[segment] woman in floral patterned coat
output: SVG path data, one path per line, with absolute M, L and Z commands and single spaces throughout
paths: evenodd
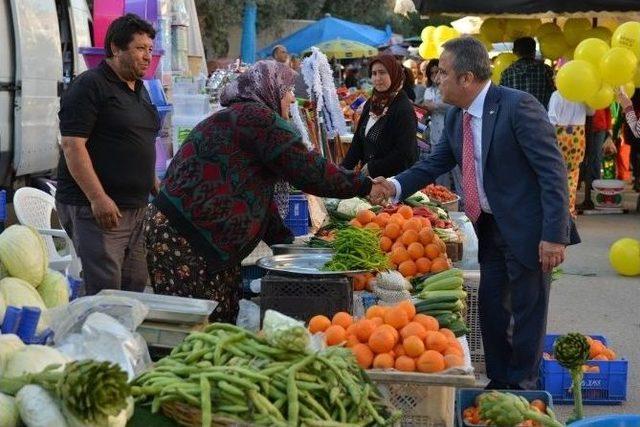
M 268 244 L 293 242 L 293 236 L 283 223 L 274 200 L 275 183 L 285 180 L 304 192 L 324 197 L 345 198 L 369 195 L 371 181 L 364 175 L 345 171 L 303 145 L 299 132 L 288 123 L 289 109 L 295 100 L 292 90 L 296 74 L 287 66 L 274 61 L 260 61 L 224 88 L 220 101 L 226 108 L 210 116 L 195 127 L 172 160 L 158 195 L 147 212 L 145 228 L 148 268 L 155 293 L 216 300 L 220 303 L 211 320 L 233 322 L 236 318 L 241 290 L 240 262 L 263 240 Z

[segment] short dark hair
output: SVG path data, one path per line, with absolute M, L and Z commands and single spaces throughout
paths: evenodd
M 106 57 L 110 58 L 114 56 L 113 52 L 111 48 L 111 42 L 121 49 L 125 51 L 131 42 L 135 34 L 147 34 L 151 39 L 155 38 L 156 32 L 152 25 L 135 14 L 130 13 L 115 19 L 109 26 L 105 38 L 104 45 L 106 53 Z
M 513 52 L 519 57 L 535 57 L 536 49 L 536 44 L 535 40 L 531 37 L 523 37 L 515 40 L 513 44 Z
M 449 40 L 442 45 L 443 49 L 453 55 L 453 69 L 456 73 L 461 74 L 467 72 L 471 72 L 478 80 L 485 81 L 490 78 L 492 73 L 491 68 L 491 63 L 485 46 L 478 39 L 468 36 L 464 36 Z

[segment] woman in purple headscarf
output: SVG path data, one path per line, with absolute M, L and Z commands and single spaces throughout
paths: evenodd
M 268 244 L 293 242 L 293 236 L 285 226 L 274 202 L 274 187 L 278 181 L 287 181 L 302 191 L 319 196 L 341 198 L 369 195 L 372 183 L 363 175 L 344 171 L 303 145 L 300 134 L 288 123 L 290 106 L 295 100 L 292 90 L 296 75 L 289 67 L 274 61 L 259 61 L 222 90 L 221 103 L 225 107 L 196 126 L 175 155 L 168 169 L 159 194 L 150 207 L 146 216 L 145 233 L 148 252 L 147 258 L 151 281 L 156 293 L 215 300 L 220 303 L 211 320 L 233 322 L 236 318 L 241 291 L 240 262 L 263 240 Z

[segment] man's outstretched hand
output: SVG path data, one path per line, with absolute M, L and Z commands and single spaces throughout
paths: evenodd
M 388 204 L 389 200 L 395 198 L 396 189 L 394 184 L 383 177 L 376 177 L 378 178 L 372 179 L 373 183 L 371 191 L 369 195 L 369 199 L 373 204 L 385 206 L 384 205 Z

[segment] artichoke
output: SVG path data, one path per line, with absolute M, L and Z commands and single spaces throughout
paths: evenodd
M 581 388 L 584 374 L 581 367 L 586 363 L 589 357 L 589 352 L 590 346 L 585 336 L 579 333 L 570 333 L 560 337 L 555 341 L 553 349 L 555 359 L 565 368 L 569 369 L 572 379 L 572 390 L 574 397 L 574 407 L 572 416 L 568 422 L 579 420 L 584 418 Z
M 548 408 L 548 414 L 542 414 L 531 407 L 529 402 L 523 397 L 508 393 L 494 391 L 489 393 L 485 393 L 480 396 L 479 401 L 480 417 L 499 427 L 510 427 L 515 426 L 527 420 L 532 420 L 537 422 L 546 427 L 563 427 L 563 424 L 556 420 L 555 415 Z
M 62 371 L 57 370 L 60 365 L 49 365 L 44 371 L 34 374 L 27 374 L 20 377 L 0 379 L 0 392 L 15 395 L 24 385 L 31 384 L 39 385 L 56 396 L 62 403 L 64 408 L 80 420 L 84 422 L 106 425 L 109 416 L 116 416 L 127 407 L 127 399 L 130 395 L 130 388 L 127 382 L 127 374 L 116 364 L 88 360 L 69 362 Z

